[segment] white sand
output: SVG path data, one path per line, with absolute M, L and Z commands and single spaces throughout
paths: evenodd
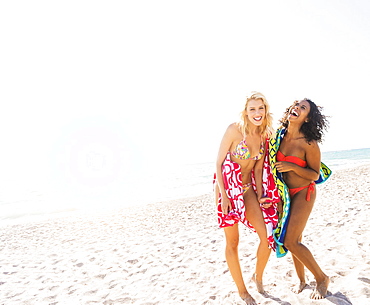
M 0 304 L 105 304 L 242 304 L 225 262 L 223 229 L 218 229 L 212 194 L 199 197 L 149 205 L 142 210 L 133 209 L 98 216 L 72 217 L 42 222 L 0 227 Z M 256 235 L 241 226 L 240 256 L 241 264 L 248 290 L 260 304 L 282 304 L 286 305 L 315 304 L 370 304 L 370 247 L 369 243 L 370 205 L 370 164 L 355 169 L 338 171 L 324 184 L 318 187 L 318 197 L 304 234 L 304 242 L 314 254 L 321 267 L 332 278 L 329 288 L 330 296 L 323 300 L 310 300 L 309 296 L 313 288 L 314 280 L 312 274 L 307 271 L 308 282 L 312 285 L 300 294 L 294 294 L 291 289 L 297 282 L 290 254 L 278 260 L 273 253 L 266 269 L 264 279 L 265 287 L 269 294 L 268 298 L 260 295 L 249 279 L 254 269 L 256 248 L 258 240 Z

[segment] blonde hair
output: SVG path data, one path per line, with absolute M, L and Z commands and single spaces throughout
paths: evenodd
M 263 122 L 259 128 L 260 135 L 265 138 L 269 138 L 272 134 L 273 130 L 272 126 L 273 122 L 272 114 L 270 112 L 270 107 L 268 102 L 265 96 L 259 92 L 253 91 L 246 97 L 246 103 L 244 109 L 240 114 L 241 119 L 238 125 L 244 137 L 250 133 L 250 126 L 251 122 L 249 120 L 247 116 L 247 108 L 249 101 L 253 99 L 256 100 L 261 99 L 265 108 L 265 117 Z

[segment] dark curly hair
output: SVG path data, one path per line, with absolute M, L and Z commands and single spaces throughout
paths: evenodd
M 308 122 L 305 122 L 301 127 L 300 132 L 302 132 L 307 142 L 309 143 L 313 140 L 318 142 L 322 142 L 324 133 L 329 127 L 328 117 L 321 113 L 323 107 L 317 105 L 309 99 L 305 98 L 302 99 L 310 104 L 310 111 L 308 115 Z M 289 123 L 288 118 L 291 108 L 299 101 L 295 101 L 292 106 L 286 109 L 282 119 L 279 120 L 283 127 L 287 128 Z

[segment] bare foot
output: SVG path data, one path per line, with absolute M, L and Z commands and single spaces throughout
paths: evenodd
M 265 294 L 266 292 L 263 287 L 263 285 L 262 281 L 257 281 L 256 276 L 257 275 L 253 274 L 251 279 L 256 285 L 257 289 L 260 294 Z
M 304 288 L 308 286 L 305 282 L 300 282 L 299 285 L 298 285 L 292 289 L 293 292 L 297 294 L 301 293 L 304 289 Z
M 326 276 L 325 280 L 321 282 L 317 282 L 316 288 L 315 289 L 312 293 L 310 297 L 312 299 L 320 299 L 325 298 L 325 297 L 327 293 L 327 289 L 330 281 L 329 277 Z
M 245 303 L 247 305 L 257 305 L 257 304 L 253 297 L 247 292 L 242 295 L 240 295 L 240 296 Z

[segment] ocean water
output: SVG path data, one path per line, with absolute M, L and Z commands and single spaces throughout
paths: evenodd
M 140 206 L 151 203 L 202 195 L 212 191 L 212 182 L 215 165 L 213 161 L 208 163 L 189 164 L 178 166 L 157 167 L 151 170 L 149 174 L 142 170 L 133 175 L 124 175 L 112 177 L 106 176 L 104 180 L 98 179 L 92 180 L 77 178 L 68 180 L 46 181 L 42 179 L 20 179 L 9 181 L 3 178 L 0 182 L 0 225 L 5 225 L 40 220 L 68 215 L 72 213 L 99 213 L 112 211 L 123 207 L 129 212 L 140 213 Z M 359 165 L 370 164 L 370 148 L 327 152 L 322 152 L 322 161 L 333 170 L 351 168 Z
M 358 149 L 338 151 L 322 152 L 322 161 L 334 170 L 339 169 L 345 169 L 355 167 L 359 165 L 366 164 L 370 164 L 370 148 L 366 148 L 362 149 Z

